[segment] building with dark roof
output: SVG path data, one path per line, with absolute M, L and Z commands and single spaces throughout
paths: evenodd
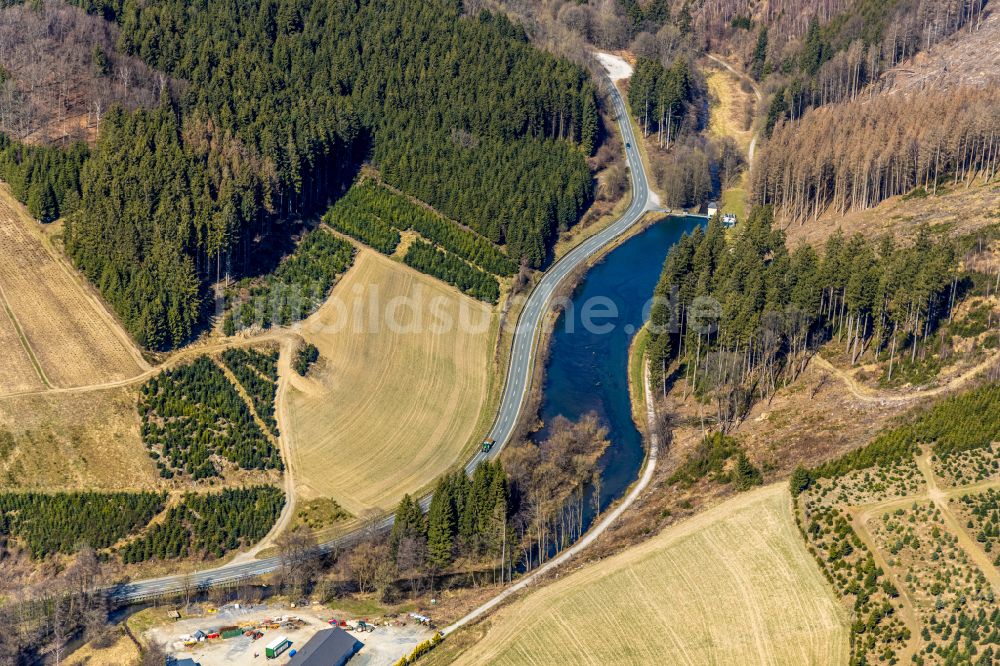
M 290 659 L 289 666 L 342 666 L 362 648 L 363 644 L 345 631 L 339 628 L 335 627 L 331 629 L 322 630 L 316 634 L 299 650 Z

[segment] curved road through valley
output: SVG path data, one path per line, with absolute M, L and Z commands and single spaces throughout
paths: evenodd
M 530 385 L 538 335 L 543 325 L 551 298 L 566 277 L 639 221 L 645 212 L 653 208 L 646 172 L 642 163 L 624 102 L 616 86 L 608 79 L 609 88 L 621 133 L 624 139 L 633 195 L 631 204 L 621 218 L 575 247 L 551 266 L 543 275 L 528 297 L 515 329 L 511 359 L 498 414 L 489 435 L 497 444 L 488 454 L 478 450 L 466 466 L 466 471 L 470 473 L 485 460 L 497 456 L 509 439 L 520 416 Z M 276 556 L 248 562 L 236 563 L 191 573 L 124 583 L 109 589 L 109 595 L 113 601 L 127 603 L 186 591 L 193 591 L 230 583 L 275 571 L 280 567 L 280 558 Z M 349 545 L 364 536 L 363 527 L 321 545 L 321 549 L 327 552 Z M 378 524 L 378 529 L 389 529 L 394 521 L 391 514 Z M 426 511 L 431 499 L 428 494 L 420 503 Z

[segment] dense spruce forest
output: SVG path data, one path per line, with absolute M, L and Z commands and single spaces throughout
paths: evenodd
M 8 184 L 14 197 L 26 205 L 31 215 L 45 223 L 78 210 L 81 198 L 80 170 L 90 154 L 85 144 L 77 143 L 68 149 L 40 146 L 27 146 L 12 141 L 0 132 L 0 179 Z
M 72 259 L 100 289 L 137 340 L 149 348 L 171 348 L 187 341 L 202 320 L 207 285 L 225 276 L 253 273 L 258 246 L 272 234 L 287 232 L 280 220 L 308 215 L 326 205 L 354 178 L 359 160 L 370 158 L 387 182 L 423 200 L 492 241 L 505 244 L 516 263 L 542 266 L 556 232 L 574 223 L 592 198 L 592 178 L 585 159 L 600 138 L 595 89 L 582 68 L 532 48 L 523 30 L 499 14 L 462 15 L 461 3 L 450 1 L 261 0 L 240 5 L 172 0 L 138 3 L 115 0 L 88 1 L 80 5 L 119 24 L 118 48 L 183 84 L 163 83 L 159 107 L 129 112 L 114 108 L 103 117 L 98 144 L 77 175 L 31 174 L 23 179 L 47 201 L 50 185 L 59 204 L 36 206 L 44 218 L 80 208 L 67 225 L 66 246 Z
M 200 356 L 190 364 L 166 371 L 151 379 L 141 387 L 138 410 L 142 420 L 142 438 L 163 477 L 172 478 L 177 474 L 187 475 L 196 480 L 220 475 L 223 459 L 243 469 L 283 469 L 280 453 L 257 425 L 247 405 L 218 365 L 206 356 Z
M 771 207 L 756 207 L 730 240 L 717 216 L 706 227 L 683 237 L 668 254 L 655 294 L 656 300 L 651 312 L 649 356 L 657 389 L 665 386 L 668 366 L 675 358 L 682 361 L 684 375 L 700 394 L 714 397 L 723 429 L 747 411 L 757 397 L 768 396 L 799 373 L 817 344 L 835 338 L 841 342 L 852 364 L 865 356 L 889 362 L 889 378 L 904 354 L 913 360 L 942 320 L 949 318 L 961 280 L 955 268 L 955 243 L 950 239 L 932 237 L 924 227 L 911 245 L 898 244 L 890 235 L 872 241 L 859 235 L 849 238 L 835 233 L 820 252 L 805 244 L 789 253 L 783 232 L 774 228 Z
M 243 488 L 229 488 L 217 493 L 200 494 L 190 493 L 185 495 L 181 503 L 169 509 L 163 521 L 151 527 L 119 549 L 123 562 L 127 564 L 142 562 L 152 559 L 173 559 L 191 557 L 205 558 L 209 557 L 220 558 L 228 552 L 256 543 L 268 533 L 280 514 L 285 501 L 284 492 L 275 486 L 262 485 Z
M 0 535 L 13 538 L 23 543 L 34 558 L 42 558 L 55 553 L 72 554 L 85 545 L 98 549 L 108 548 L 127 536 L 144 528 L 152 518 L 162 510 L 166 501 L 165 493 L 139 492 L 100 493 L 96 492 L 73 492 L 69 493 L 0 493 Z

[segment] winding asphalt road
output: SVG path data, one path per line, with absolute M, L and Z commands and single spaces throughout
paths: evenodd
M 638 222 L 645 212 L 654 208 L 645 171 L 637 148 L 637 144 L 624 102 L 616 86 L 608 79 L 608 85 L 622 136 L 626 144 L 626 156 L 632 185 L 633 199 L 625 214 L 609 226 L 582 242 L 557 261 L 547 270 L 529 295 L 515 328 L 511 360 L 497 417 L 489 434 L 497 443 L 489 453 L 478 451 L 465 467 L 470 474 L 485 460 L 497 456 L 510 438 L 521 412 L 529 390 L 538 337 L 552 296 L 565 278 L 603 248 Z M 113 601 L 125 603 L 231 583 L 274 571 L 280 567 L 280 558 L 275 556 L 250 562 L 231 564 L 183 575 L 175 575 L 126 583 L 109 589 L 109 596 Z M 360 528 L 321 545 L 321 549 L 327 552 L 349 545 L 362 537 L 366 531 Z M 377 525 L 378 530 L 390 529 L 394 518 L 390 514 Z M 432 499 L 430 495 L 421 499 L 420 504 L 426 511 Z

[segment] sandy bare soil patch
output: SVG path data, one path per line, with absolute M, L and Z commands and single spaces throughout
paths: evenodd
M 157 487 L 160 481 L 155 467 L 142 444 L 139 431 L 140 423 L 135 408 L 135 392 L 128 387 L 73 393 L 54 393 L 0 398 L 0 489 L 58 490 L 63 489 L 96 490 L 119 490 Z
M 459 659 L 459 663 L 524 664 L 727 663 L 834 664 L 848 661 L 847 617 L 824 582 L 796 529 L 786 485 L 777 484 L 737 497 L 664 532 L 645 543 L 579 571 L 499 612 L 486 636 Z
M 620 56 L 604 52 L 597 52 L 596 56 L 598 60 L 608 73 L 610 78 L 614 81 L 630 78 L 633 72 L 633 68 L 625 59 Z
M 94 295 L 85 288 L 80 279 L 43 241 L 32 225 L 36 224 L 3 186 L 0 190 L 0 281 L 8 316 L 17 321 L 23 333 L 20 351 L 6 347 L 0 351 L 3 355 L 34 354 L 48 383 L 55 387 L 74 387 L 128 378 L 141 372 L 140 357 L 127 336 Z M 9 379 L 6 370 L 0 374 L 0 391 L 9 392 L 17 389 L 18 379 Z M 0 333 L 0 338 L 6 343 L 12 336 Z
M 301 498 L 331 497 L 356 516 L 372 508 L 391 508 L 405 493 L 420 490 L 456 461 L 469 442 L 486 398 L 491 345 L 490 308 L 459 294 L 446 285 L 373 252 L 362 249 L 354 265 L 335 288 L 332 297 L 301 327 L 302 336 L 320 349 L 320 360 L 305 379 L 293 374 L 286 398 L 288 418 L 284 426 L 297 490 Z M 432 330 L 436 317 L 452 319 L 450 330 Z M 460 311 L 463 307 L 476 328 L 460 325 Z

